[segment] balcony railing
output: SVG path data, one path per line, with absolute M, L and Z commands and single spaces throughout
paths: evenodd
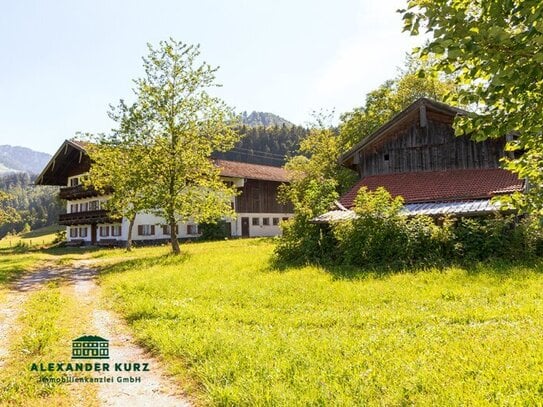
M 86 187 L 82 185 L 77 185 L 75 186 L 65 187 L 61 187 L 60 190 L 59 197 L 62 199 L 68 200 L 86 198 L 100 195 L 94 188 L 90 187 Z
M 63 214 L 59 214 L 59 224 L 68 226 L 75 225 L 87 224 L 102 223 L 109 223 L 119 221 L 119 219 L 115 219 L 109 216 L 108 210 L 96 210 L 94 211 L 78 212 Z

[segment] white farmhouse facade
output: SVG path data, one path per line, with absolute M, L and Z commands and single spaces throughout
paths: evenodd
M 72 140 L 66 140 L 35 181 L 39 185 L 60 185 L 60 198 L 66 200 L 66 213 L 60 215 L 59 224 L 66 226 L 67 238 L 69 242 L 87 245 L 121 245 L 127 240 L 129 224 L 127 219 L 115 219 L 110 216 L 105 205 L 109 195 L 101 195 L 94 190 L 83 186 L 83 179 L 88 173 L 91 163 L 83 142 Z M 275 236 L 281 233 L 280 222 L 293 216 L 291 205 L 277 202 L 277 189 L 280 184 L 288 181 L 287 173 L 283 168 L 222 160 L 215 160 L 215 164 L 220 168 L 222 180 L 230 182 L 239 189 L 240 194 L 232 199 L 232 206 L 236 213 L 236 218 L 223 218 L 226 235 L 234 237 L 250 237 Z M 153 214 L 144 212 L 137 214 L 132 234 L 134 242 L 149 243 L 163 242 L 170 240 L 170 231 L 164 219 Z M 194 239 L 201 236 L 201 229 L 197 222 L 189 221 L 177 224 L 177 238 L 182 239 Z

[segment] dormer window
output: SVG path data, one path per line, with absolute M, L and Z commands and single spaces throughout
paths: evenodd
M 71 186 L 71 187 L 79 185 L 79 178 L 77 177 L 73 177 L 75 178 L 71 178 L 69 182 L 69 186 Z

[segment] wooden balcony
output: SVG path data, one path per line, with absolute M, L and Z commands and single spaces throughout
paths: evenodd
M 90 187 L 86 187 L 82 185 L 76 185 L 78 186 L 65 187 L 61 187 L 60 190 L 59 196 L 61 199 L 70 200 L 78 199 L 87 198 L 100 195 L 94 188 Z
M 78 212 L 63 214 L 59 214 L 59 224 L 67 226 L 87 224 L 106 223 L 117 222 L 121 220 L 117 219 L 111 218 L 107 210 L 96 210 L 94 211 Z

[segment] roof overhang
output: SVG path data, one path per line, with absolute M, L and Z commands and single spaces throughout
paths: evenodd
M 443 103 L 426 98 L 419 98 L 404 110 L 397 114 L 390 120 L 368 136 L 364 138 L 358 143 L 353 146 L 349 151 L 340 156 L 339 160 L 340 164 L 349 167 L 357 163 L 357 153 L 363 150 L 385 138 L 393 131 L 411 120 L 419 120 L 422 127 L 426 127 L 427 121 L 426 110 L 431 110 L 454 118 L 458 115 L 465 115 L 469 113 L 462 109 L 456 108 Z
M 84 146 L 77 142 L 70 140 L 65 140 L 61 146 L 38 176 L 35 182 L 36 185 L 57 185 L 61 186 L 67 184 L 67 180 L 70 175 L 77 167 L 86 166 L 90 166 L 90 160 Z

